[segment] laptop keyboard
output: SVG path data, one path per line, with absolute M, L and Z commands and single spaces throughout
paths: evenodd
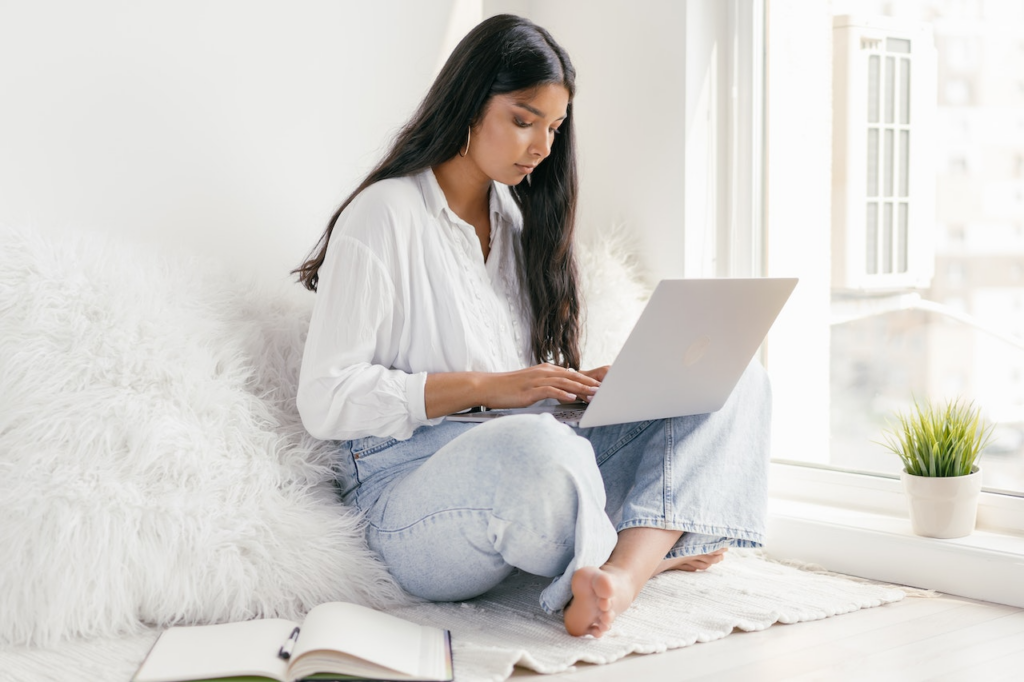
M 580 418 L 585 411 L 586 407 L 577 407 L 575 408 L 569 407 L 561 408 L 552 411 L 553 416 L 557 419 L 570 419 L 574 420 Z

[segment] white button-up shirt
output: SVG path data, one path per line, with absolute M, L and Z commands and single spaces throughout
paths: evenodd
M 416 175 L 380 181 L 361 192 L 341 214 L 332 233 L 322 267 L 299 378 L 297 404 L 305 428 L 318 439 L 349 440 L 369 436 L 408 438 L 417 427 L 442 421 L 426 418 L 424 392 L 427 373 L 465 371 L 501 372 L 521 369 L 533 363 L 515 253 L 519 243 L 522 219 L 507 186 L 493 183 L 490 194 L 491 244 L 486 264 L 475 229 L 453 213 L 430 168 Z

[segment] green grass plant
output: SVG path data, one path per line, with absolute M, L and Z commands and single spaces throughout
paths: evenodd
M 973 402 L 965 403 L 958 399 L 947 401 L 944 407 L 928 403 L 921 405 L 915 399 L 914 408 L 907 414 L 897 413 L 898 426 L 883 432 L 885 442 L 880 443 L 900 457 L 908 474 L 927 477 L 949 477 L 970 475 L 981 452 L 991 439 L 993 425 L 984 426 L 980 416 L 980 410 L 974 407 Z

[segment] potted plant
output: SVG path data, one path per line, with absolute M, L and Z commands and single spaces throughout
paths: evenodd
M 882 433 L 886 441 L 882 444 L 900 457 L 904 466 L 900 476 L 909 499 L 910 518 L 914 533 L 922 536 L 940 538 L 954 538 L 968 536 L 974 529 L 981 486 L 981 472 L 976 460 L 991 438 L 992 426 L 983 425 L 979 409 L 958 399 L 949 401 L 942 407 L 929 404 L 921 405 L 916 402 L 909 414 L 896 413 L 900 425 Z

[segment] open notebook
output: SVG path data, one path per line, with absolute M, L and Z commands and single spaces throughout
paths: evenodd
M 368 679 L 446 682 L 453 678 L 452 657 L 449 632 L 437 628 L 423 626 L 359 605 L 341 602 L 328 602 L 312 608 L 301 624 L 281 619 L 268 619 L 212 625 L 173 627 L 163 632 L 131 682 L 181 682 L 203 680 L 257 680 L 287 682 L 302 679 Z

